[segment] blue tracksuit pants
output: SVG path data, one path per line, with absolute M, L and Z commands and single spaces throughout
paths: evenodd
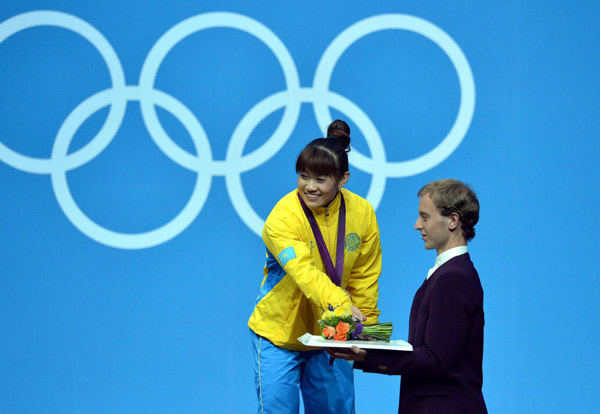
M 287 350 L 273 345 L 269 340 L 250 331 L 252 340 L 254 359 L 255 382 L 258 400 L 258 414 L 298 414 L 300 405 L 299 395 L 301 390 L 306 414 L 355 414 L 355 403 L 353 369 L 352 363 L 344 360 L 335 360 L 331 366 L 329 356 L 324 350 L 308 351 L 303 352 Z

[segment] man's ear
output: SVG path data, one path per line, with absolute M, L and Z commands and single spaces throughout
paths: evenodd
M 458 214 L 459 213 L 453 212 L 448 216 L 449 220 L 449 224 L 448 225 L 450 230 L 452 231 L 456 230 L 459 226 L 460 222 L 460 218 Z

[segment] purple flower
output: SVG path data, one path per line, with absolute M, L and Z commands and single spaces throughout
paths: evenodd
M 363 324 L 360 322 L 356 322 L 356 326 L 355 330 L 351 333 L 351 337 L 352 339 L 356 339 L 357 335 L 361 334 L 363 330 Z

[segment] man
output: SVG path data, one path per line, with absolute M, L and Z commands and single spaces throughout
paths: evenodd
M 425 243 L 425 248 L 438 251 L 435 265 L 429 272 L 425 281 L 415 294 L 410 315 L 408 341 L 413 345 L 413 352 L 374 350 L 367 351 L 354 346 L 350 349 L 328 349 L 329 353 L 336 358 L 355 360 L 355 368 L 370 372 L 401 376 L 400 400 L 398 412 L 404 414 L 483 414 L 487 413 L 482 391 L 483 332 L 484 328 L 483 292 L 479 278 L 467 251 L 467 242 L 475 236 L 474 227 L 479 218 L 479 202 L 472 189 L 457 180 L 446 179 L 428 183 L 417 193 L 420 198 L 419 215 L 414 228 L 419 231 Z

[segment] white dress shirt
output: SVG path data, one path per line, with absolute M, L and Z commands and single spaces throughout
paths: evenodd
M 435 264 L 433 268 L 429 269 L 427 276 L 427 279 L 441 266 L 449 260 L 457 256 L 467 253 L 467 245 L 463 246 L 460 246 L 452 248 L 442 253 L 436 257 Z

